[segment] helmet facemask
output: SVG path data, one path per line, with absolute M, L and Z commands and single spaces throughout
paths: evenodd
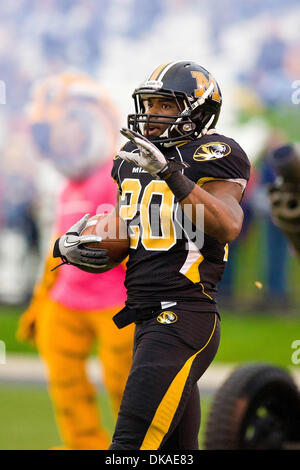
M 134 92 L 133 96 L 134 100 L 136 113 L 128 115 L 128 128 L 133 130 L 143 135 L 150 140 L 156 143 L 172 144 L 185 140 L 194 140 L 200 136 L 201 132 L 205 129 L 211 129 L 216 124 L 219 114 L 215 114 L 215 108 L 209 106 L 209 102 L 205 96 L 200 99 L 189 98 L 185 93 L 176 93 L 171 90 L 160 90 L 154 94 L 153 90 L 140 88 Z M 178 115 L 155 114 L 147 113 L 145 111 L 144 101 L 150 97 L 156 98 L 163 97 L 174 100 L 178 109 Z M 168 128 L 158 137 L 149 136 L 148 131 L 150 124 L 157 124 L 159 118 L 160 124 L 168 124 Z

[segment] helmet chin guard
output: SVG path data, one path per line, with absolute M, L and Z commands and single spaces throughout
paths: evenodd
M 216 81 L 207 70 L 195 63 L 186 61 L 177 61 L 159 66 L 142 85 L 133 92 L 136 113 L 128 115 L 128 128 L 133 130 L 147 137 L 147 130 L 151 124 L 155 124 L 160 117 L 160 122 L 168 125 L 167 130 L 158 137 L 151 137 L 151 142 L 166 144 L 170 144 L 185 140 L 193 140 L 215 127 L 219 117 L 222 101 L 221 92 Z M 176 101 L 178 112 L 177 116 L 152 114 L 145 112 L 144 100 L 150 97 L 163 97 Z

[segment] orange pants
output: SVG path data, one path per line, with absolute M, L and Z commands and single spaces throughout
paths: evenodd
M 112 316 L 121 308 L 97 312 L 80 312 L 70 310 L 48 299 L 43 305 L 43 311 L 37 316 L 36 333 L 36 340 L 38 349 L 48 369 L 49 390 L 54 406 L 57 423 L 64 443 L 68 449 L 86 450 L 91 449 L 107 449 L 110 443 L 110 436 L 101 423 L 101 419 L 97 403 L 97 396 L 95 388 L 89 379 L 86 370 L 87 360 L 96 339 L 98 343 L 98 356 L 102 366 L 104 383 L 111 400 L 115 415 L 118 411 L 131 364 L 133 340 L 133 324 L 119 331 L 112 320 Z

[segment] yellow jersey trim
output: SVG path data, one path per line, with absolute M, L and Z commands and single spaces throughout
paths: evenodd
M 199 269 L 198 269 L 200 264 L 202 263 L 204 259 L 203 255 L 201 255 L 191 266 L 188 270 L 188 271 L 183 274 L 188 278 L 188 279 L 194 283 L 196 283 L 200 282 L 200 276 Z
M 199 179 L 198 180 L 196 183 L 199 187 L 202 187 L 205 183 L 213 181 L 225 181 L 225 179 L 223 178 L 207 177 L 203 177 Z

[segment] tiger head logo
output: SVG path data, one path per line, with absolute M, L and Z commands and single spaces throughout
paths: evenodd
M 203 144 L 197 148 L 193 156 L 193 159 L 197 161 L 205 161 L 217 159 L 222 158 L 226 156 L 231 153 L 231 147 L 227 144 L 223 142 L 209 142 L 211 143 Z
M 164 311 L 160 313 L 161 314 L 157 317 L 157 321 L 160 323 L 165 324 L 171 324 L 176 322 L 177 320 L 177 316 L 174 312 L 170 311 Z

